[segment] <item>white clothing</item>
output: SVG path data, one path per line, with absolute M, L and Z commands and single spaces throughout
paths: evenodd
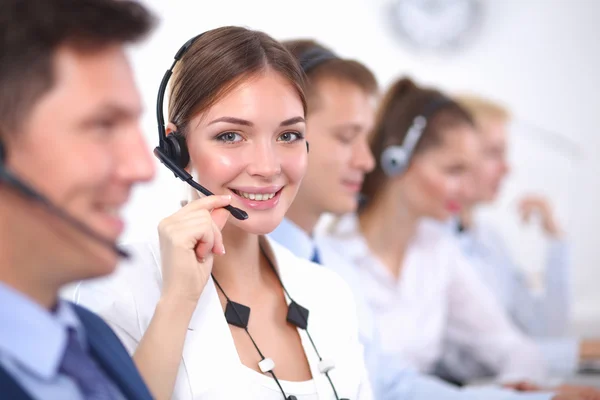
M 324 232 L 319 232 L 317 241 L 325 243 L 346 257 L 361 275 L 361 282 L 369 305 L 374 315 L 380 336 L 382 351 L 388 355 L 397 354 L 398 358 L 409 361 L 422 372 L 432 372 L 436 364 L 441 358 L 447 344 L 452 343 L 468 350 L 475 358 L 495 372 L 501 380 L 521 379 L 542 380 L 546 374 L 543 359 L 536 345 L 522 334 L 509 320 L 493 296 L 464 259 L 456 241 L 437 225 L 423 222 L 406 251 L 399 279 L 395 279 L 390 271 L 370 250 L 358 227 L 358 219 L 354 214 L 339 219 Z
M 274 255 L 273 261 L 288 292 L 295 301 L 310 311 L 308 330 L 323 359 L 333 360 L 336 366 L 329 374 L 340 398 L 349 398 L 355 400 L 370 400 L 372 396 L 363 360 L 362 348 L 359 343 L 356 311 L 351 292 L 342 279 L 332 272 L 297 257 L 280 245 L 270 240 L 265 240 Z M 213 281 L 211 278 L 204 289 L 190 323 L 183 351 L 183 358 L 176 381 L 173 399 L 182 400 L 231 399 L 282 399 L 282 395 L 272 378 L 252 370 L 241 363 Z M 150 322 L 161 293 L 162 280 L 161 263 L 158 239 L 129 247 L 133 257 L 121 266 L 113 276 L 92 282 L 82 282 L 74 292 L 74 301 L 95 311 L 111 325 L 130 353 L 134 352 Z M 285 382 L 287 396 L 294 395 L 300 400 L 334 400 L 335 396 L 327 378 L 318 369 L 319 360 L 304 330 L 298 329 L 313 378 L 307 382 Z

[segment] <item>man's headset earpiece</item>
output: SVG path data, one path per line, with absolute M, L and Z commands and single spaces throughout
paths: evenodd
M 445 97 L 438 97 L 427 105 L 421 114 L 415 117 L 401 145 L 394 145 L 386 147 L 383 151 L 380 157 L 380 164 L 385 174 L 390 177 L 397 176 L 404 173 L 410 163 L 414 150 L 420 139 L 427 125 L 428 120 L 440 109 L 448 104 L 453 103 L 452 100 Z
M 84 223 L 53 203 L 45 196 L 20 179 L 15 175 L 9 171 L 5 164 L 7 151 L 3 142 L 0 138 L 0 183 L 6 184 L 18 192 L 23 196 L 42 205 L 52 214 L 60 218 L 92 239 L 116 253 L 119 257 L 126 258 L 130 257 L 129 253 L 117 246 L 117 244 L 98 233 Z
M 158 127 L 159 144 L 154 150 L 154 154 L 161 162 L 165 166 L 174 173 L 176 177 L 187 183 L 192 187 L 206 196 L 212 196 L 214 194 L 194 180 L 192 176 L 184 169 L 188 166 L 190 159 L 188 149 L 185 137 L 181 132 L 174 132 L 168 135 L 166 133 L 163 111 L 164 99 L 165 92 L 174 67 L 198 37 L 202 36 L 202 33 L 189 40 L 178 50 L 174 58 L 174 62 L 164 75 L 159 88 L 156 107 Z M 244 220 L 248 218 L 248 214 L 244 211 L 238 208 L 229 205 L 225 207 L 237 220 Z

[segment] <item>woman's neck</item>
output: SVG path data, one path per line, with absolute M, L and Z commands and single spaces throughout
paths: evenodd
M 234 293 L 237 299 L 251 298 L 257 291 L 264 287 L 266 281 L 271 281 L 266 277 L 270 272 L 264 267 L 265 263 L 261 261 L 262 257 L 259 240 L 259 236 L 255 234 L 251 234 L 232 224 L 227 224 L 222 232 L 224 246 L 227 254 L 220 256 L 215 256 L 212 273 L 228 294 Z
M 367 206 L 359 216 L 360 230 L 373 254 L 383 262 L 395 278 L 399 278 L 406 251 L 416 232 L 419 218 L 406 207 L 401 204 L 396 196 L 382 194 L 379 200 Z
M 474 221 L 474 211 L 473 207 L 465 207 L 459 216 L 459 221 L 461 226 L 466 230 L 468 230 L 472 228 Z

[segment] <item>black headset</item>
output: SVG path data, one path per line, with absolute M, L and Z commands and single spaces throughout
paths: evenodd
M 298 58 L 299 64 L 305 75 L 307 75 L 316 68 L 329 61 L 339 59 L 335 53 L 318 45 L 313 45 L 300 54 Z M 326 375 L 336 398 L 339 399 L 338 395 L 332 380 L 329 375 L 329 371 L 334 368 L 334 364 L 322 359 L 307 329 L 308 311 L 293 301 L 284 286 L 284 292 L 291 300 L 290 311 L 292 311 L 292 305 L 299 306 L 300 310 L 296 311 L 297 317 L 291 317 L 288 313 L 288 322 L 293 324 L 306 331 L 312 345 L 320 360 L 319 367 L 320 372 Z M 274 266 L 271 267 L 275 270 Z M 341 400 L 348 400 L 346 399 L 340 399 Z
M 398 176 L 406 170 L 410 162 L 415 148 L 423 134 L 428 122 L 434 114 L 442 108 L 455 102 L 445 96 L 440 96 L 428 103 L 422 112 L 413 119 L 412 123 L 407 132 L 401 145 L 394 145 L 386 147 L 382 153 L 380 159 L 380 164 L 385 174 L 390 177 Z
M 306 75 L 319 66 L 331 60 L 336 60 L 341 58 L 330 50 L 329 50 L 318 45 L 313 45 L 300 54 L 298 59 L 301 68 Z M 367 201 L 366 197 L 362 193 L 358 193 L 358 198 L 359 208 L 362 208 Z
M 165 166 L 174 173 L 176 177 L 187 183 L 192 187 L 206 196 L 210 196 L 214 195 L 213 193 L 195 181 L 192 176 L 184 169 L 188 166 L 190 159 L 185 136 L 178 132 L 174 132 L 170 135 L 166 135 L 163 112 L 164 96 L 171 75 L 176 64 L 198 37 L 203 36 L 200 34 L 187 41 L 177 52 L 174 58 L 174 62 L 166 72 L 162 79 L 158 92 L 156 109 L 158 126 L 159 144 L 154 150 L 154 154 L 161 162 Z M 237 220 L 244 220 L 248 218 L 248 214 L 244 211 L 238 208 L 229 205 L 225 207 Z
M 311 70 L 330 60 L 336 59 L 340 58 L 336 54 L 329 50 L 318 46 L 312 46 L 307 49 L 299 56 L 298 61 L 300 67 L 306 76 Z M 307 148 L 307 153 L 309 150 L 309 144 L 307 140 L 306 144 Z
M 125 258 L 129 258 L 129 254 L 124 250 L 118 247 L 116 243 L 106 238 L 88 226 L 84 223 L 53 203 L 46 197 L 12 173 L 6 166 L 6 149 L 2 140 L 0 138 L 0 182 L 4 183 L 11 187 L 18 192 L 24 197 L 40 204 L 44 206 L 47 211 L 60 218 L 87 236 L 114 252 L 120 257 Z
M 337 55 L 331 51 L 320 46 L 316 45 L 317 46 L 312 46 L 305 50 L 298 58 L 300 66 L 304 73 L 307 74 L 314 69 L 324 63 L 331 60 L 338 59 L 340 58 Z
M 163 110 L 165 92 L 174 67 L 192 45 L 203 33 L 188 40 L 177 52 L 174 57 L 174 61 L 170 68 L 165 72 L 158 90 L 157 103 L 156 109 L 158 128 L 159 144 L 154 150 L 154 155 L 170 170 L 174 173 L 176 177 L 182 180 L 206 196 L 211 196 L 213 193 L 195 181 L 192 176 L 184 169 L 189 165 L 190 158 L 185 136 L 181 133 L 176 131 L 168 135 L 166 133 Z M 325 51 L 311 53 L 307 55 L 306 61 L 312 64 L 308 67 L 313 68 L 319 63 L 325 61 Z M 233 216 L 239 220 L 244 220 L 248 218 L 248 214 L 244 211 L 238 208 L 229 205 L 225 207 Z M 329 52 L 332 55 L 326 59 L 337 58 L 333 53 Z M 307 153 L 309 150 L 309 145 L 306 141 Z

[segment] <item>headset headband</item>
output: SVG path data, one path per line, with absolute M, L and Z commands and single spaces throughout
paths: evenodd
M 402 143 L 401 147 L 405 149 L 407 155 L 410 157 L 422 135 L 429 121 L 434 114 L 442 108 L 454 102 L 450 99 L 444 96 L 440 96 L 426 104 L 422 112 L 414 118 L 412 123 Z
M 201 33 L 187 41 L 177 52 L 174 57 L 174 61 L 170 68 L 165 73 L 161 81 L 158 92 L 156 113 L 157 114 L 159 141 L 159 146 L 164 143 L 166 136 L 166 130 L 163 111 L 164 103 L 164 97 L 166 89 L 174 67 L 181 58 L 188 50 L 194 42 L 197 39 L 205 33 Z
M 301 54 L 299 58 L 299 63 L 301 67 L 305 74 L 327 61 L 340 58 L 336 54 L 329 50 L 318 46 L 313 46 L 308 49 Z

